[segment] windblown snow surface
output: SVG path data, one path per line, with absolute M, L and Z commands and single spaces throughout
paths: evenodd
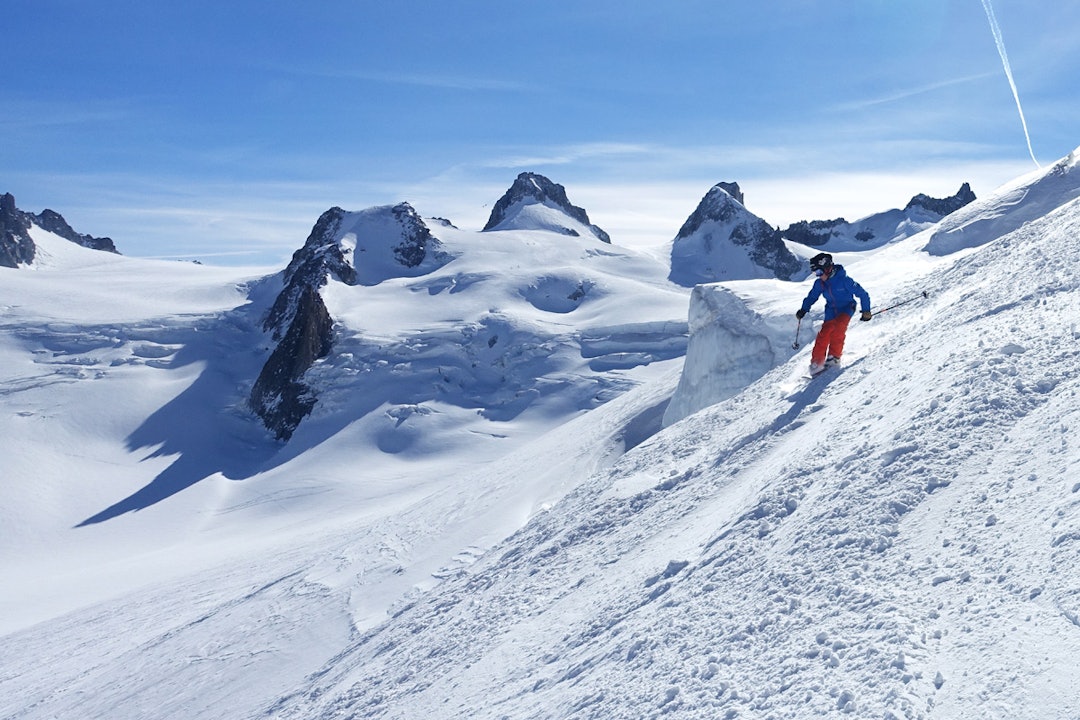
M 41 268 L 3 282 L 3 567 L 0 718 L 819 718 L 1079 718 L 1080 698 L 1074 665 L 1080 649 L 1080 446 L 1072 436 L 1080 424 L 1080 175 L 1075 154 L 1024 183 L 967 208 L 971 233 L 945 252 L 926 252 L 935 229 L 872 251 L 837 255 L 881 309 L 914 296 L 920 299 L 851 327 L 843 369 L 804 382 L 808 339 L 744 389 L 658 429 L 658 416 L 684 373 L 702 374 L 708 351 L 650 365 L 604 405 L 547 413 L 530 431 L 504 420 L 512 449 L 499 455 L 487 440 L 410 457 L 380 455 L 373 429 L 357 422 L 291 456 L 254 433 L 239 408 L 211 423 L 204 410 L 179 440 L 160 429 L 186 415 L 193 382 L 228 389 L 251 359 L 240 342 L 223 348 L 236 364 L 222 364 L 207 325 L 244 322 L 235 310 L 258 276 L 241 290 L 201 272 L 154 298 L 199 318 L 186 324 L 166 312 L 125 317 L 120 302 L 100 307 L 19 308 Z M 102 522 L 72 527 L 153 467 L 159 474 L 184 448 L 242 444 L 269 457 L 249 468 L 222 465 L 182 492 Z M 750 281 L 713 289 L 742 298 L 761 323 L 742 317 L 736 333 L 693 336 L 756 345 L 792 318 L 809 283 Z M 603 313 L 605 326 L 625 327 L 641 307 Z M 998 218 L 1023 211 L 1023 223 L 978 222 L 978 207 Z M 1056 173 L 1052 193 L 1040 193 L 1040 180 Z M 557 313 L 568 323 L 586 304 Z

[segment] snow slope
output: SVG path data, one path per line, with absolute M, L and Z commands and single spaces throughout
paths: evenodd
M 268 348 L 260 319 L 278 291 L 281 277 L 267 269 L 225 270 L 96 254 L 35 228 L 40 263 L 5 273 L 0 284 L 0 383 L 5 411 L 0 420 L 0 455 L 3 465 L 0 613 L 0 717 L 55 713 L 73 717 L 169 715 L 243 714 L 320 667 L 359 630 L 379 625 L 392 611 L 461 569 L 570 490 L 575 482 L 658 430 L 686 345 L 686 290 L 666 281 L 667 268 L 652 256 L 583 239 L 532 230 L 471 232 L 439 227 L 454 260 L 419 277 L 380 277 L 371 286 L 328 284 L 324 294 L 338 321 L 335 353 L 309 374 L 321 403 L 287 446 L 272 441 L 244 405 Z M 244 690 L 210 668 L 243 655 Z M 611 401 L 635 386 L 659 379 L 626 409 Z M 614 418 L 570 422 L 598 405 Z M 320 602 L 319 610 L 294 612 L 306 598 Z
M 1080 352 L 1075 324 L 1059 322 L 1080 312 L 1080 202 L 1072 201 L 991 245 L 919 279 L 932 297 L 912 310 L 859 329 L 860 353 L 842 371 L 793 387 L 791 365 L 780 366 L 741 393 L 666 429 L 599 473 L 470 568 L 356 642 L 271 710 L 273 717 L 688 718 L 742 717 L 1033 718 L 1080 716 L 1072 662 L 1080 648 L 1080 485 L 1075 478 L 1080 449 L 1070 436 L 1079 419 Z
M 926 251 L 933 255 L 946 255 L 961 249 L 980 246 L 1043 216 L 1079 197 L 1080 187 L 1076 177 L 1080 163 L 1080 147 L 1069 155 L 1048 168 L 1038 170 L 1021 177 L 997 190 L 990 202 L 967 206 L 945 218 L 927 242 Z
M 1009 213 L 1042 209 L 1005 236 L 940 256 L 926 253 L 927 233 L 869 253 L 837 256 L 881 305 L 926 289 L 929 298 L 852 327 L 846 367 L 804 385 L 805 348 L 718 404 L 707 403 L 658 433 L 661 416 L 680 379 L 680 360 L 658 358 L 688 302 L 646 255 L 534 230 L 436 233 L 456 259 L 428 276 L 388 280 L 368 288 L 328 284 L 324 297 L 341 317 L 341 354 L 314 370 L 325 401 L 284 448 L 256 431 L 238 403 L 264 357 L 256 309 L 274 293 L 260 270 L 244 273 L 92 255 L 37 235 L 53 263 L 0 277 L 0 363 L 3 544 L 0 548 L 0 718 L 341 718 L 782 717 L 1080 717 L 1071 664 L 1080 647 L 1080 487 L 1074 475 L 1080 453 L 1071 437 L 1080 382 L 1075 316 L 1080 304 L 1080 202 L 1058 183 L 1054 201 L 1029 177 L 1022 202 L 978 201 L 1006 225 Z M 512 352 L 492 355 L 526 377 L 514 360 L 543 345 L 556 379 L 516 414 L 486 419 L 457 395 L 417 398 L 451 346 L 428 339 L 474 332 L 480 348 L 512 329 Z M 809 285 L 762 280 L 717 289 L 745 302 L 744 329 L 791 312 Z M 389 384 L 391 395 L 362 415 L 366 391 Z M 84 522 L 125 496 L 130 500 L 105 522 Z M 586 299 L 570 308 L 569 297 L 588 280 Z M 419 313 L 414 327 L 387 317 Z

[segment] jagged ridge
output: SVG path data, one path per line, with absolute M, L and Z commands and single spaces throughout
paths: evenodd
M 938 199 L 921 193 L 911 198 L 902 210 L 890 210 L 874 214 L 852 223 L 840 218 L 829 220 L 801 221 L 791 224 L 782 234 L 785 239 L 812 247 L 821 247 L 835 241 L 846 241 L 852 244 L 850 249 L 870 248 L 911 236 L 974 201 L 976 197 L 969 184 L 965 182 L 954 196 Z

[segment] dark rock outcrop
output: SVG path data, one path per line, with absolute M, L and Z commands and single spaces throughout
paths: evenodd
M 60 214 L 50 209 L 46 209 L 40 213 L 31 217 L 33 222 L 43 229 L 89 249 L 100 250 L 119 254 L 112 239 L 107 237 L 99 238 L 75 231 Z
M 274 433 L 279 440 L 288 440 L 302 420 L 311 412 L 317 401 L 307 385 L 302 382 L 302 377 L 315 361 L 329 354 L 332 347 L 332 320 L 317 290 L 309 285 L 300 292 L 295 311 L 281 341 L 268 359 L 252 389 L 250 397 L 251 408 L 262 420 L 266 428 Z
M 785 239 L 812 247 L 828 246 L 833 249 L 861 250 L 876 247 L 906 238 L 930 226 L 974 200 L 975 196 L 968 183 L 964 183 L 955 195 L 944 199 L 936 199 L 923 194 L 915 195 L 903 209 L 893 209 L 874 214 L 851 223 L 842 218 L 830 220 L 800 221 L 789 226 L 782 234 Z
M 740 204 L 745 207 L 745 201 L 743 192 L 737 182 L 720 182 L 715 186 L 722 189 Z
M 964 182 L 957 193 L 950 197 L 941 199 L 933 198 L 921 193 L 913 197 L 903 209 L 908 210 L 917 207 L 922 207 L 943 217 L 948 215 L 974 201 L 976 197 L 969 184 Z
M 403 202 L 390 208 L 391 213 L 401 228 L 400 242 L 392 246 L 393 257 L 405 268 L 411 269 L 420 267 L 431 253 L 441 253 L 436 247 L 438 243 L 422 219 L 408 203 Z
M 509 219 L 508 214 L 516 205 L 546 204 L 557 208 L 574 220 L 588 228 L 600 241 L 611 244 L 610 237 L 605 231 L 591 223 L 586 210 L 570 203 L 564 187 L 539 174 L 530 172 L 522 172 L 517 177 L 513 184 L 495 205 L 483 231 L 495 230 Z M 577 231 L 570 228 L 562 228 L 561 233 L 569 235 L 578 235 Z
M 34 225 L 84 247 L 119 254 L 112 240 L 106 237 L 98 238 L 85 234 L 76 232 L 58 212 L 48 209 L 36 214 L 21 211 L 17 207 L 13 195 L 6 193 L 0 197 L 0 266 L 15 268 L 22 264 L 31 264 L 36 256 L 36 246 L 29 234 L 30 226 Z
M 36 254 L 36 247 L 28 232 L 31 224 L 30 216 L 17 209 L 14 198 L 10 193 L 0 196 L 0 266 L 12 268 L 16 268 L 21 264 L 29 264 L 33 261 Z
M 304 417 L 310 413 L 317 401 L 310 389 L 301 379 L 316 359 L 327 356 L 332 347 L 332 320 L 318 291 L 331 276 L 351 286 L 356 282 L 355 269 L 346 257 L 339 241 L 340 227 L 347 214 L 341 207 L 332 207 L 320 216 L 303 246 L 295 252 L 284 273 L 284 285 L 263 321 L 263 327 L 278 343 L 265 364 L 251 391 L 249 403 L 252 410 L 279 440 L 288 440 Z
M 308 415 L 317 402 L 316 392 L 302 381 L 303 375 L 316 360 L 329 354 L 333 346 L 332 319 L 318 291 L 332 278 L 347 285 L 373 285 L 390 277 L 410 277 L 432 271 L 452 259 L 408 202 L 396 205 L 376 207 L 353 214 L 335 206 L 323 213 L 315 224 L 303 247 L 296 251 L 283 274 L 283 286 L 263 320 L 263 327 L 278 343 L 253 387 L 249 400 L 252 409 L 278 438 L 287 440 L 304 417 Z
M 789 226 L 782 234 L 788 240 L 812 247 L 822 246 L 831 239 L 837 231 L 847 228 L 849 224 L 843 217 L 831 220 L 799 221 Z
M 321 288 L 331 277 L 347 285 L 374 285 L 390 277 L 410 277 L 430 272 L 452 259 L 442 248 L 422 219 L 408 203 L 371 208 L 353 214 L 334 206 L 320 216 L 303 246 L 295 252 L 284 273 L 284 286 L 264 320 L 264 329 L 273 333 L 275 339 L 279 339 L 288 327 L 300 296 L 306 288 Z M 347 234 L 355 245 L 343 246 L 343 239 Z
M 264 330 L 272 333 L 275 340 L 281 339 L 289 327 L 297 311 L 299 300 L 306 291 L 320 289 L 331 275 L 347 285 L 356 285 L 356 271 L 346 258 L 337 237 L 346 212 L 341 208 L 335 206 L 324 212 L 316 222 L 303 247 L 296 251 L 284 273 L 284 287 L 275 300 L 263 323 Z
M 783 243 L 780 232 L 765 221 L 747 210 L 740 199 L 744 196 L 736 183 L 719 183 L 711 188 L 680 229 L 672 245 L 670 280 L 685 286 L 718 281 L 772 277 L 789 280 L 801 270 L 801 262 Z

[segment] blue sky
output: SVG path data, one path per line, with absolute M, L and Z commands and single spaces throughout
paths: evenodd
M 271 2 L 6 0 L 0 58 L 6 80 L 0 111 L 0 192 L 11 192 L 22 210 L 56 209 L 79 231 L 112 237 L 127 255 L 197 258 L 216 263 L 281 263 L 302 243 L 320 212 L 335 204 L 350 210 L 407 200 L 424 215 L 447 217 L 461 227 L 480 229 L 494 203 L 522 170 L 540 172 L 560 184 L 618 244 L 659 245 L 670 240 L 710 186 L 720 181 L 739 181 L 749 208 L 775 225 L 843 216 L 850 220 L 903 204 L 918 191 L 944 197 L 969 180 L 978 196 L 1035 167 L 981 0 L 760 0 L 753 2 L 554 0 L 543 3 L 435 0 Z M 1051 163 L 1080 145 L 1080 4 L 998 0 L 993 3 L 1038 161 Z

